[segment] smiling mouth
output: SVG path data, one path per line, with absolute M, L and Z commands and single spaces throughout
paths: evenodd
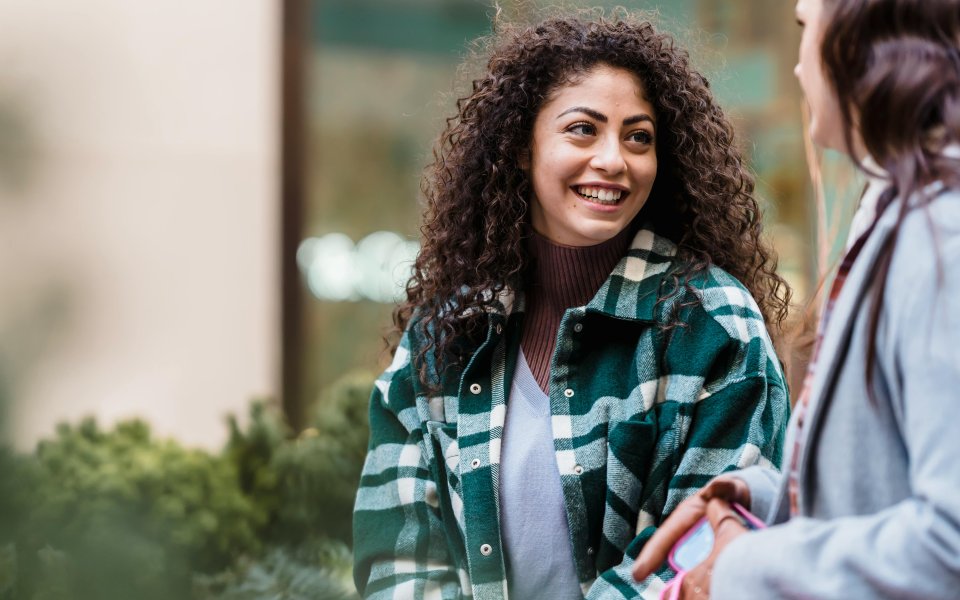
M 579 196 L 588 201 L 600 204 L 613 206 L 621 202 L 622 198 L 629 193 L 622 190 L 589 186 L 576 186 L 572 188 Z

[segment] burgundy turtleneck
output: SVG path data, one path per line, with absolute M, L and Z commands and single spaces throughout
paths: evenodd
M 557 244 L 533 231 L 527 241 L 530 263 L 525 284 L 525 322 L 521 339 L 521 348 L 532 373 L 543 391 L 549 394 L 549 377 L 550 365 L 556 343 L 556 335 L 564 313 L 568 308 L 586 305 L 594 296 L 627 250 L 632 238 L 633 228 L 628 227 L 612 239 L 593 246 L 573 247 Z

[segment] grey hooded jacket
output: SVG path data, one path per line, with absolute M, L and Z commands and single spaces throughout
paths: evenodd
M 785 479 L 771 470 L 753 467 L 737 473 L 750 485 L 754 511 L 773 526 L 735 539 L 720 555 L 713 569 L 711 597 L 715 599 L 824 598 L 862 599 L 877 598 L 960 598 L 960 191 L 941 191 L 928 208 L 912 210 L 903 222 L 885 289 L 876 348 L 875 403 L 868 398 L 865 382 L 870 279 L 877 269 L 877 256 L 882 244 L 889 240 L 898 216 L 896 203 L 883 213 L 855 262 L 833 309 L 817 363 L 799 458 L 800 516 L 790 519 Z M 784 469 L 791 465 L 796 429 L 792 422 L 785 446 Z

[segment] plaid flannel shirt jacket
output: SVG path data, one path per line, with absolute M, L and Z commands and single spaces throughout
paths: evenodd
M 673 285 L 676 245 L 649 230 L 641 228 L 624 257 L 587 306 L 567 310 L 561 322 L 550 375 L 549 393 L 556 460 L 560 475 L 578 578 L 587 598 L 654 597 L 673 574 L 667 567 L 639 584 L 629 576 L 632 562 L 657 525 L 684 499 L 717 474 L 755 464 L 779 466 L 789 407 L 783 373 L 754 300 L 739 281 L 715 266 L 691 282 L 699 301 L 686 294 L 658 303 L 658 298 Z M 490 312 L 487 336 L 463 368 L 451 369 L 442 377 L 439 396 L 424 393 L 411 360 L 424 341 L 415 324 L 405 332 L 389 368 L 377 379 L 370 405 L 371 440 L 354 512 L 355 582 L 364 598 L 506 598 L 508 593 L 499 519 L 500 445 L 522 323 L 522 295 L 500 294 L 501 310 Z M 661 328 L 676 306 L 684 327 Z

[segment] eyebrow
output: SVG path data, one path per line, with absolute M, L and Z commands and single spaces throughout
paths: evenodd
M 635 124 L 641 122 L 649 122 L 654 125 L 655 125 L 653 118 L 646 114 L 639 114 L 624 119 L 623 122 L 624 125 L 630 125 Z
M 591 108 L 579 106 L 575 106 L 568 109 L 559 114 L 557 118 L 575 112 L 579 112 L 587 115 L 594 119 L 603 123 L 609 122 L 607 116 Z M 644 114 L 639 114 L 628 117 L 623 120 L 623 125 L 630 125 L 642 122 L 647 122 L 655 124 L 651 116 Z

